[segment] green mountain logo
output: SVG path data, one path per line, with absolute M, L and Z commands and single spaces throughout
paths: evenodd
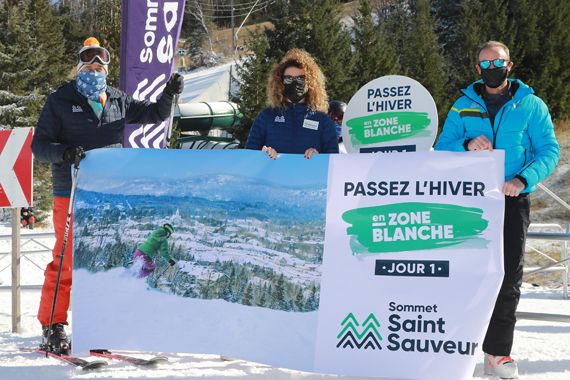
M 337 336 L 339 341 L 336 347 L 344 349 L 348 348 L 353 349 L 376 349 L 381 350 L 380 342 L 382 341 L 382 337 L 378 330 L 381 325 L 373 313 L 370 313 L 361 326 L 353 313 L 349 313 L 341 323 L 341 330 Z

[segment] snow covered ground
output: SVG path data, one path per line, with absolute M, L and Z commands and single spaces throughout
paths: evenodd
M 9 288 L 0 292 L 0 380 L 20 380 L 99 379 L 195 379 L 202 378 L 216 380 L 239 379 L 287 380 L 292 379 L 322 380 L 343 379 L 363 379 L 354 377 L 342 377 L 292 371 L 240 360 L 232 361 L 221 361 L 217 355 L 184 354 L 172 352 L 163 352 L 170 358 L 170 363 L 158 369 L 140 369 L 120 362 L 111 362 L 109 367 L 99 372 L 83 373 L 53 359 L 47 359 L 36 354 L 19 352 L 19 347 L 35 347 L 39 342 L 39 327 L 35 317 L 39 300 L 39 290 L 22 290 L 22 334 L 11 334 L 11 294 Z M 555 323 L 521 320 L 517 325 L 513 354 L 518 360 L 522 380 L 566 380 L 570 378 L 570 324 Z M 528 283 L 523 285 L 523 297 L 518 310 L 563 314 L 570 315 L 570 300 L 563 300 L 560 288 L 534 287 Z M 26 259 L 22 259 L 22 283 L 27 284 L 41 284 L 43 279 L 41 267 L 50 259 L 48 254 L 29 256 L 37 265 Z M 0 272 L 0 285 L 10 285 L 10 268 Z M 10 250 L 9 242 L 0 240 L 0 252 L 6 252 Z M 482 373 L 482 365 L 478 364 L 475 370 L 474 378 L 485 378 Z M 9 264 L 9 257 L 0 256 L 0 270 Z M 10 226 L 0 224 L 0 235 L 10 233 Z M 148 358 L 149 354 L 136 354 Z M 26 249 L 38 249 L 31 246 Z

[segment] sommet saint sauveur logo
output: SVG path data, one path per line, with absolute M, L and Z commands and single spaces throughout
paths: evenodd
M 348 313 L 341 323 L 341 329 L 337 337 L 338 342 L 336 346 L 339 349 L 366 350 L 379 350 L 385 349 L 395 352 L 411 352 L 456 354 L 473 356 L 478 345 L 476 342 L 446 339 L 447 328 L 446 321 L 438 312 L 438 305 L 404 305 L 390 302 L 388 306 L 389 314 L 387 318 L 387 324 L 380 322 L 381 318 L 372 313 L 368 314 L 361 326 L 353 313 Z M 387 338 L 382 347 L 382 330 Z

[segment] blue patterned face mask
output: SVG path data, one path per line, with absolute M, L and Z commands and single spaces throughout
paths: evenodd
M 99 101 L 100 96 L 105 92 L 107 87 L 106 80 L 106 74 L 102 72 L 85 71 L 81 71 L 76 78 L 76 88 L 79 93 L 88 99 L 95 101 Z

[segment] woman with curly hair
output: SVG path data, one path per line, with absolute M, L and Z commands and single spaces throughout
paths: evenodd
M 339 151 L 335 126 L 334 122 L 327 116 L 328 100 L 325 88 L 325 78 L 322 72 L 311 55 L 302 49 L 293 49 L 288 51 L 278 64 L 273 67 L 268 80 L 267 89 L 269 107 L 260 112 L 251 127 L 245 149 L 261 150 L 267 153 L 270 158 L 276 159 L 278 152 L 302 154 L 308 159 L 315 153 L 335 153 Z

